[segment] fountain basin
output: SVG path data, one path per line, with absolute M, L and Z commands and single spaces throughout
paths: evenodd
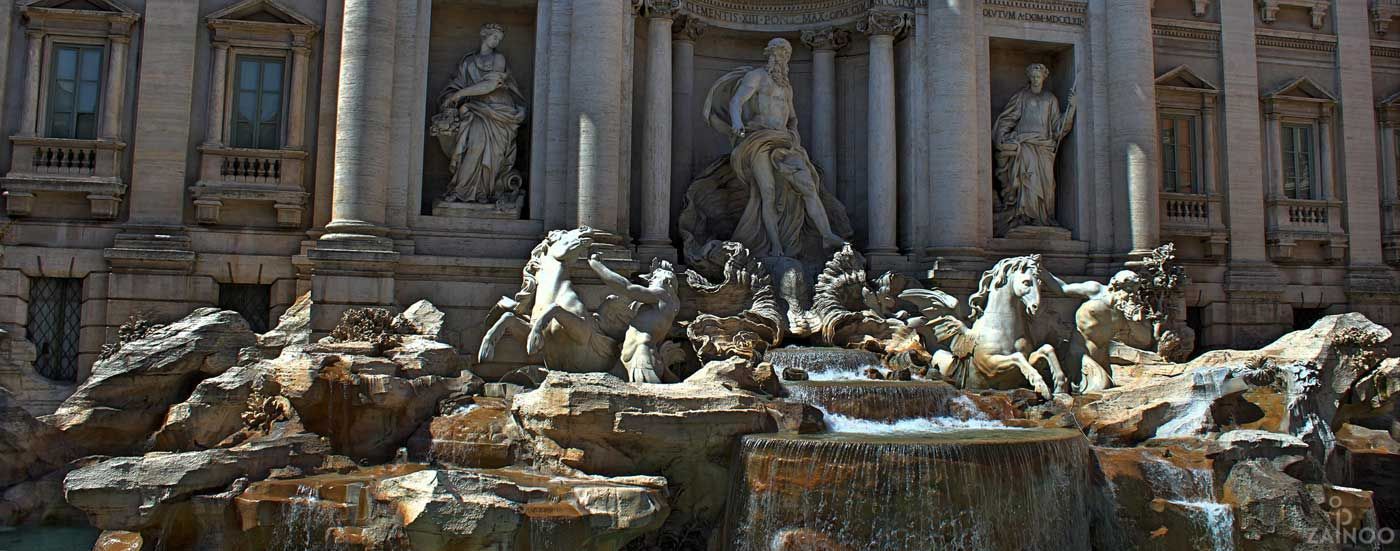
M 1080 432 L 1064 429 L 956 429 L 943 432 L 916 434 L 871 434 L 825 433 L 811 435 L 773 434 L 744 436 L 741 441 L 725 536 L 728 550 L 860 549 L 905 550 L 950 549 L 1088 549 L 1090 545 L 1090 447 Z

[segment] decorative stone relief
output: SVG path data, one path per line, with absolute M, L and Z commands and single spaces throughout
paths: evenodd
M 868 13 L 867 17 L 857 22 L 857 31 L 872 35 L 888 35 L 899 37 L 913 26 L 913 18 L 909 13 L 893 11 L 873 10 Z
M 682 15 L 676 19 L 673 25 L 673 40 L 694 42 L 698 40 L 703 34 L 707 30 L 708 26 L 705 22 L 695 17 L 687 15 Z
M 827 27 L 821 29 L 801 31 L 801 39 L 803 44 L 814 50 L 829 50 L 838 51 L 850 44 L 850 31 L 837 27 Z
M 1308 9 L 1311 19 L 1311 26 L 1316 29 L 1321 29 L 1324 24 L 1328 9 L 1330 5 L 1330 0 L 1258 0 L 1261 20 L 1265 23 L 1272 23 L 1276 21 L 1278 12 L 1282 6 L 1293 6 Z
M 898 295 L 906 290 L 923 288 L 916 280 L 893 272 L 886 273 L 875 281 L 874 289 L 870 286 L 864 266 L 866 259 L 847 244 L 827 262 L 814 287 L 813 306 L 808 316 L 823 344 L 840 347 L 872 349 L 881 352 L 895 353 L 889 344 L 908 340 L 896 338 L 908 331 L 904 320 L 918 309 Z
M 700 361 L 705 362 L 738 356 L 752 359 L 760 357 L 764 351 L 779 344 L 784 337 L 785 323 L 768 269 L 739 242 L 726 242 L 717 247 L 718 253 L 724 256 L 721 280 L 712 282 L 699 272 L 690 269 L 686 274 L 688 289 L 687 302 L 698 314 L 686 328 L 686 332 Z
M 447 190 L 434 206 L 434 216 L 467 216 L 497 218 L 519 218 L 525 196 L 523 177 L 514 167 L 517 155 L 516 135 L 526 116 L 526 100 L 511 75 L 504 55 L 496 51 L 505 35 L 503 26 L 487 23 L 481 27 L 481 47 L 463 57 L 454 76 L 441 95 L 439 112 L 430 122 L 430 135 L 437 137 L 442 150 L 450 159 L 452 178 Z
M 769 62 L 765 68 L 740 67 L 717 79 L 704 101 L 703 116 L 712 128 L 730 137 L 734 151 L 714 162 L 688 187 L 686 204 L 679 221 L 687 263 L 716 266 L 722 259 L 709 257 L 723 241 L 736 241 L 763 257 L 787 257 L 815 266 L 824 261 L 826 252 L 840 247 L 852 233 L 843 205 L 820 186 L 819 174 L 801 144 L 787 67 L 793 49 L 786 39 L 774 38 L 765 50 Z
M 1060 143 L 1073 127 L 1076 110 L 1075 91 L 1071 89 L 1066 108 L 1062 112 L 1058 98 L 1045 88 L 1050 70 L 1044 65 L 1037 63 L 1027 67 L 1028 86 L 1012 96 L 996 120 L 994 130 L 996 177 L 1000 185 L 999 196 L 995 209 L 996 235 L 1007 236 L 1009 231 L 1022 226 L 1059 227 L 1055 217 L 1056 182 L 1055 163 Z

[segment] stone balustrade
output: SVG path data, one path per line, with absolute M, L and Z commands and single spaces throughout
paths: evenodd
M 1159 198 L 1161 218 L 1161 230 L 1164 239 L 1176 241 L 1187 239 L 1200 239 L 1203 243 L 1208 257 L 1223 257 L 1226 252 L 1225 248 L 1228 242 L 1228 230 L 1224 223 L 1221 197 L 1213 195 L 1161 192 Z
M 1293 260 L 1297 242 L 1318 242 L 1322 244 L 1328 260 L 1338 261 L 1343 259 L 1348 245 L 1348 237 L 1342 223 L 1344 202 L 1333 200 L 1320 200 L 1272 198 L 1268 201 L 1267 213 L 1268 219 L 1267 236 L 1270 256 L 1277 260 Z
M 233 200 L 270 204 L 275 209 L 277 225 L 284 227 L 300 227 L 308 195 L 303 184 L 306 151 L 279 149 L 252 149 L 206 146 L 200 148 L 202 155 L 200 179 L 191 189 L 196 209 L 196 220 L 202 224 L 220 224 L 222 219 L 225 203 Z
M 0 186 L 4 191 L 7 215 L 16 216 L 29 216 L 34 213 L 37 194 L 78 193 L 85 194 L 89 202 L 91 218 L 116 219 L 126 188 L 120 174 L 121 159 L 127 145 L 123 142 L 106 140 L 83 140 L 17 136 L 12 138 L 13 152 L 10 169 Z

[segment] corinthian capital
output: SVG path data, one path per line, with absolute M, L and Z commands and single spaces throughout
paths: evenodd
M 642 16 L 652 18 L 674 18 L 680 14 L 684 1 L 682 0 L 634 0 L 634 6 Z
M 858 22 L 857 27 L 858 31 L 871 35 L 888 35 L 897 37 L 908 31 L 913 25 L 912 17 L 908 13 L 882 10 L 870 10 L 866 18 Z
M 849 32 L 843 28 L 830 27 L 821 29 L 801 31 L 801 39 L 803 43 L 814 50 L 830 50 L 837 51 L 848 45 L 850 41 Z
M 707 28 L 707 24 L 695 17 L 687 15 L 682 15 L 677 18 L 673 27 L 673 40 L 694 42 L 698 40 Z

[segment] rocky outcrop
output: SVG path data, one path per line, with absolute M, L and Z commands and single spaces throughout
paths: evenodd
M 697 490 L 679 492 L 672 504 L 680 518 L 716 519 L 725 500 L 732 449 L 740 435 L 775 431 L 778 425 L 766 409 L 764 400 L 753 394 L 713 385 L 683 383 L 671 385 L 632 384 L 604 374 L 569 374 L 554 372 L 535 391 L 515 396 L 512 413 L 533 440 L 537 460 L 544 465 L 552 464 L 606 476 L 664 475 L 676 488 Z
M 408 442 L 410 456 L 416 460 L 430 461 L 460 467 L 495 468 L 504 467 L 513 463 L 525 436 L 509 415 L 509 407 L 505 398 L 473 397 L 471 403 L 457 408 L 444 415 L 437 416 L 422 425 Z
M 312 333 L 311 326 L 311 312 L 312 304 L 310 291 L 299 296 L 295 302 L 282 314 L 276 327 L 263 334 L 258 336 L 258 345 L 266 357 L 275 357 L 281 354 L 282 350 L 289 346 L 304 346 L 310 343 Z
M 86 513 L 92 526 L 106 530 L 126 530 L 139 531 L 159 523 L 170 508 L 196 494 L 217 492 L 239 478 L 263 479 L 274 469 L 291 465 L 303 469 L 311 469 L 320 465 L 330 448 L 320 436 L 306 432 L 297 421 L 277 423 L 272 431 L 252 438 L 234 447 L 180 453 L 152 452 L 142 456 L 110 458 L 72 471 L 64 480 L 65 496 L 69 503 Z
M 440 338 L 445 321 L 446 315 L 429 302 L 425 300 L 419 300 L 396 316 L 393 322 L 394 329 L 402 334 L 420 335 L 432 339 Z
M 732 389 L 737 389 L 777 396 L 781 394 L 782 387 L 771 363 L 758 361 L 739 356 L 721 360 L 711 361 L 695 373 L 686 378 L 686 382 L 699 385 L 722 386 Z
M 115 455 L 141 453 L 147 449 L 149 437 L 160 425 L 168 408 L 182 400 L 199 381 L 222 373 L 235 364 L 240 349 L 256 344 L 256 339 L 242 316 L 232 311 L 203 308 L 170 325 L 156 329 L 143 338 L 130 342 L 93 366 L 91 375 L 54 413 L 41 419 L 63 433 L 70 458 L 96 453 Z
M 217 376 L 203 381 L 196 387 L 188 399 L 170 407 L 161 428 L 154 434 L 154 449 L 165 451 L 190 451 L 216 447 L 226 438 L 243 428 L 242 414 L 246 411 L 249 399 L 256 388 L 262 388 L 271 395 L 276 393 L 276 383 L 271 380 L 268 362 L 259 362 L 251 365 L 236 366 Z
M 57 466 L 58 462 L 53 460 L 51 446 L 57 438 L 56 432 L 30 415 L 7 389 L 0 387 L 0 490 L 35 476 L 40 475 Z
M 1337 483 L 1373 492 L 1378 525 L 1385 527 L 1400 528 L 1400 444 L 1388 432 L 1345 424 L 1336 433 L 1336 447 L 1328 463 L 1329 479 Z

